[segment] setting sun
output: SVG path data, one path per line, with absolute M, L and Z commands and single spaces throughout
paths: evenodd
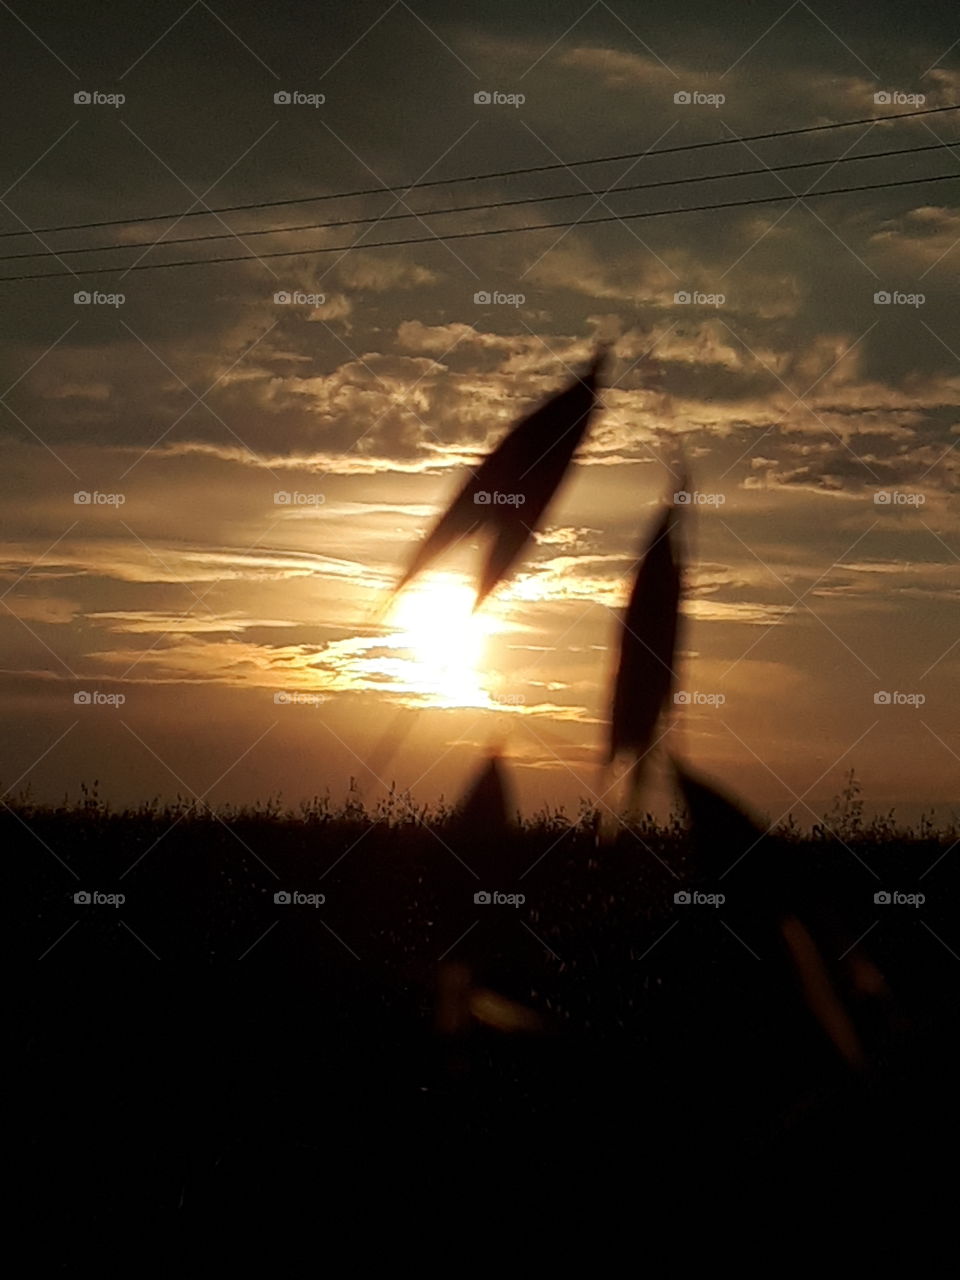
M 404 676 L 416 692 L 427 695 L 437 706 L 488 706 L 487 673 L 483 669 L 488 637 L 499 628 L 494 620 L 480 612 L 474 612 L 475 591 L 459 579 L 437 576 L 399 596 L 389 619 L 397 629 L 390 644 L 408 652 Z

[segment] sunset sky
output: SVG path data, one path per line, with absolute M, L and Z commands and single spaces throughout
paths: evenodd
M 960 24 L 950 8 L 787 4 L 493 3 L 160 3 L 75 9 L 15 2 L 0 9 L 8 61 L 0 218 L 0 275 L 57 274 L 1 285 L 3 486 L 0 786 L 54 800 L 93 779 L 118 804 L 178 793 L 218 802 L 345 793 L 352 775 L 372 800 L 391 779 L 423 801 L 457 798 L 491 744 L 502 746 L 523 809 L 576 803 L 600 791 L 617 624 L 644 536 L 679 483 L 678 441 L 691 468 L 687 589 L 673 746 L 774 819 L 791 808 L 802 824 L 822 812 L 854 766 L 871 810 L 960 812 L 960 517 L 958 513 L 960 188 L 956 181 L 443 243 L 442 235 L 960 173 L 960 112 L 412 191 L 409 184 L 819 125 L 960 102 Z M 384 612 L 385 598 L 433 520 L 511 423 L 580 372 L 600 341 L 614 341 L 607 390 L 578 459 L 516 574 L 471 615 L 478 546 L 461 545 Z M 933 144 L 956 144 L 915 154 L 605 196 L 606 188 Z M 383 188 L 380 194 L 80 231 L 39 228 Z M 506 208 L 243 238 L 261 229 L 524 199 Z M 91 267 L 249 254 L 246 262 L 96 276 Z M 67 255 L 68 248 L 155 240 L 220 235 L 212 243 Z M 404 740 L 381 770 L 378 748 L 388 730 Z M 75 304 L 75 293 L 96 290 L 124 301 Z M 255 256 L 327 246 L 338 252 L 277 258 Z M 76 92 L 126 98 L 75 104 Z M 326 100 L 274 102 L 278 91 Z M 678 93 L 725 101 L 675 102 Z

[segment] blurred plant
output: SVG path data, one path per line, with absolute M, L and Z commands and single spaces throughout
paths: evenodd
M 494 539 L 479 581 L 476 608 L 508 574 L 532 537 L 542 515 L 564 477 L 576 449 L 585 434 L 596 405 L 596 388 L 606 354 L 600 349 L 585 374 L 518 423 L 471 476 L 414 555 L 393 596 L 400 592 L 439 555 L 477 530 L 486 529 Z
M 628 604 L 619 626 L 619 659 L 613 690 L 607 759 L 610 766 L 624 753 L 631 759 L 625 808 L 629 814 L 636 805 L 645 764 L 660 717 L 674 682 L 674 666 L 678 634 L 681 581 L 680 551 L 677 542 L 677 509 L 668 505 L 648 537 Z M 609 840 L 616 829 L 606 813 L 600 822 L 605 838 Z

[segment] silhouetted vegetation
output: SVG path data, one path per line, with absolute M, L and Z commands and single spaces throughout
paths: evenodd
M 96 1223 L 148 1202 L 161 1225 L 183 1214 L 209 1219 L 263 1210 L 305 1212 L 316 1201 L 402 1186 L 409 1152 L 420 1154 L 418 1194 L 441 1192 L 454 1162 L 459 1179 L 491 1176 L 526 1193 L 561 1170 L 565 1188 L 599 1194 L 641 1147 L 650 1170 L 683 1177 L 688 1188 L 738 1159 L 796 1168 L 842 1149 L 849 1167 L 917 1156 L 930 1133 L 954 1122 L 952 1024 L 957 986 L 955 829 L 897 828 L 891 819 L 866 821 L 853 778 L 832 813 L 812 834 L 787 824 L 724 877 L 706 875 L 683 822 L 633 824 L 609 847 L 599 848 L 594 811 L 545 813 L 495 833 L 444 808 L 422 810 L 395 793 L 366 808 L 355 791 L 340 806 L 321 796 L 291 812 L 277 799 L 211 814 L 184 800 L 113 812 L 90 790 L 75 804 L 43 808 L 23 797 L 0 817 L 12 882 L 29 906 L 17 926 L 38 962 L 14 1001 L 26 1068 L 23 1088 L 38 1196 L 55 1184 Z M 850 1073 L 792 983 L 758 891 L 774 861 L 849 1006 L 868 1059 L 864 1072 Z M 918 890 L 926 895 L 922 908 L 874 904 L 877 889 Z M 467 987 L 466 1018 L 438 1019 L 439 1003 Z M 675 892 L 724 892 L 724 906 L 677 905 Z M 74 903 L 80 890 L 126 895 L 121 906 Z M 274 893 L 325 895 L 323 906 L 275 903 Z M 96 1138 L 64 1145 L 79 1110 Z M 480 890 L 525 897 L 521 904 L 474 903 Z M 870 962 L 846 968 L 864 934 Z M 590 1164 L 601 1148 L 609 1169 Z

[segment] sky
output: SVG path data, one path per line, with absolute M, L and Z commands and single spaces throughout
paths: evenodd
M 455 801 L 491 746 L 503 751 L 519 805 L 528 812 L 604 796 L 607 719 L 620 616 L 644 540 L 688 462 L 684 622 L 666 743 L 770 817 L 815 821 L 855 767 L 872 811 L 958 813 L 960 333 L 955 322 L 960 216 L 953 180 L 815 198 L 816 190 L 960 174 L 960 120 L 950 112 L 752 142 L 741 138 L 960 102 L 960 23 L 947 6 L 836 8 L 762 2 L 742 6 L 554 3 L 183 4 L 68 6 L 14 3 L 0 7 L 8 65 L 0 213 L 2 532 L 0 543 L 0 791 L 56 799 L 94 781 L 118 805 L 177 794 L 216 803 L 345 794 L 352 778 L 371 801 L 393 781 L 421 802 Z M 520 416 L 569 383 L 602 341 L 614 343 L 603 400 L 571 472 L 512 578 L 472 614 L 478 546 L 469 540 L 431 568 L 387 611 L 385 601 L 418 543 L 476 463 Z M 64 232 L 49 228 L 270 202 L 289 204 Z M 787 200 L 639 219 L 627 214 L 787 195 Z M 553 170 L 408 190 L 413 184 L 546 165 Z M 244 261 L 154 270 L 161 263 L 220 256 Z M 922 146 L 917 154 L 851 162 L 850 156 Z M 444 241 L 444 234 L 496 228 L 512 233 Z M 720 140 L 726 145 L 662 155 L 643 153 Z M 613 195 L 611 186 L 683 182 Z M 271 229 L 321 222 L 353 225 L 296 231 Z M 777 174 L 771 166 L 829 161 Z M 582 168 L 571 161 L 629 155 Z

